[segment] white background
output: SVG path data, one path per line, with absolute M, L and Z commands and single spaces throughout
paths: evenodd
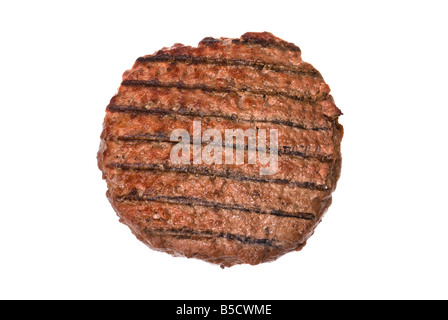
M 447 97 L 448 52 L 446 2 L 440 1 L 259 1 L 144 1 L 2 2 L 0 6 L 1 155 L 0 160 L 0 299 L 437 299 L 448 298 L 447 131 L 448 106 Z M 339 119 L 346 129 L 343 144 L 343 170 L 332 206 L 303 251 L 286 255 L 275 262 L 254 266 L 236 266 L 226 270 L 194 259 L 176 258 L 150 250 L 136 239 L 118 219 L 105 197 L 106 186 L 96 165 L 96 156 L 105 108 L 119 86 L 123 72 L 132 67 L 136 58 L 177 42 L 195 46 L 205 36 L 238 37 L 248 31 L 268 31 L 301 47 L 304 61 L 312 63 L 323 75 L 344 115 Z

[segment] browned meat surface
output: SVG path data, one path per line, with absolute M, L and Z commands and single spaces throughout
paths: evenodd
M 107 195 L 121 222 L 129 226 L 135 236 L 151 248 L 178 256 L 193 257 L 226 267 L 241 263 L 256 264 L 274 260 L 285 253 L 303 248 L 331 203 L 331 194 L 335 190 L 341 167 L 340 143 L 344 132 L 337 119 L 342 113 L 335 105 L 328 86 L 318 71 L 311 65 L 302 61 L 300 48 L 266 33 L 247 33 L 239 39 L 206 38 L 200 42 L 197 48 L 178 44 L 137 59 L 132 69 L 125 72 L 118 92 L 107 107 L 98 159 L 98 163 L 108 186 Z M 271 175 L 260 175 L 261 162 L 248 164 L 246 151 L 244 164 L 175 164 L 170 161 L 171 148 L 179 141 L 170 141 L 170 134 L 175 129 L 185 129 L 193 137 L 193 121 L 201 121 L 201 130 L 215 129 L 224 136 L 225 129 L 278 129 L 278 171 Z

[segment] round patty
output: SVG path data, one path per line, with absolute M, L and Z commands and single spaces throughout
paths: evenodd
M 179 44 L 158 51 L 154 54 L 138 58 L 132 69 L 125 72 L 118 92 L 107 106 L 98 158 L 98 163 L 108 186 L 107 196 L 121 221 L 129 227 L 136 237 L 151 248 L 178 256 L 193 257 L 226 267 L 241 263 L 256 264 L 274 260 L 285 253 L 302 249 L 329 206 L 341 169 L 340 146 L 343 130 L 337 119 L 342 113 L 335 105 L 328 86 L 315 68 L 302 60 L 300 48 L 268 33 L 245 33 L 240 39 L 219 38 L 204 38 L 196 48 Z M 268 165 L 257 157 L 254 163 L 249 161 L 249 138 L 239 145 L 233 137 L 230 146 L 244 153 L 244 163 L 212 162 L 200 158 L 196 162 L 189 150 L 199 150 L 203 155 L 207 146 L 203 134 L 210 129 L 223 137 L 223 149 L 229 145 L 224 139 L 228 130 L 259 133 L 265 130 L 267 137 L 265 154 L 277 157 L 276 169 L 267 174 L 260 173 Z M 172 139 L 176 129 L 188 134 L 188 141 L 179 146 L 180 137 Z M 192 161 L 173 161 L 173 153 L 184 156 Z M 211 155 L 225 157 L 215 148 Z M 173 147 L 188 147 L 179 154 Z M 258 144 L 258 155 L 263 151 Z M 273 132 L 278 132 L 277 136 L 269 136 Z

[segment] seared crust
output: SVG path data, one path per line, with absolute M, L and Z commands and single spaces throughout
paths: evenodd
M 274 260 L 288 252 L 302 249 L 331 203 L 331 193 L 335 190 L 341 167 L 340 145 L 344 129 L 338 123 L 338 118 L 342 113 L 335 105 L 328 86 L 318 71 L 309 64 L 302 61 L 300 48 L 266 32 L 245 34 L 239 39 L 205 38 L 195 47 L 177 45 L 137 59 L 132 69 L 124 72 L 122 85 L 107 107 L 98 159 L 98 164 L 108 185 L 107 195 L 121 222 L 128 225 L 137 238 L 152 248 L 178 256 L 193 257 L 226 267 L 242 263 L 257 264 Z M 259 176 L 260 163 L 239 165 L 233 164 L 212 165 L 174 164 L 170 162 L 170 151 L 176 141 L 170 141 L 170 133 L 175 129 L 184 129 L 192 135 L 192 121 L 201 121 L 203 131 L 212 128 L 222 133 L 227 129 L 277 129 L 279 146 L 278 172 L 270 176 Z M 248 145 L 234 146 L 247 149 Z

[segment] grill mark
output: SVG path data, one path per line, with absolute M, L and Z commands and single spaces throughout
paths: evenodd
M 249 212 L 260 214 L 275 215 L 275 216 L 293 218 L 307 220 L 315 220 L 315 215 L 311 213 L 301 212 L 297 212 L 293 214 L 280 210 L 270 209 L 266 211 L 256 207 L 245 207 L 240 205 L 234 204 L 227 204 L 212 202 L 197 198 L 193 197 L 187 197 L 179 196 L 175 197 L 161 196 L 156 196 L 152 197 L 142 196 L 132 193 L 125 196 L 118 196 L 114 199 L 117 201 L 126 201 L 149 202 L 158 202 L 174 204 L 179 204 L 191 206 L 199 206 L 208 207 L 226 210 L 231 210 Z
M 292 43 L 282 42 L 276 42 L 272 40 L 270 41 L 266 39 L 262 39 L 259 37 L 250 36 L 250 35 L 243 36 L 239 39 L 229 39 L 235 44 L 242 44 L 250 46 L 251 45 L 259 45 L 266 48 L 278 49 L 282 51 L 286 51 L 301 52 L 300 48 Z M 200 45 L 209 46 L 213 46 L 222 43 L 222 40 L 211 37 L 207 37 L 199 42 Z
M 215 170 L 222 174 L 231 174 L 234 176 L 243 176 L 264 178 L 275 179 L 280 179 L 276 181 L 288 181 L 301 184 L 307 182 L 311 182 L 318 185 L 324 185 L 331 187 L 328 175 L 331 171 L 333 162 L 322 163 L 314 159 L 304 159 L 296 157 L 286 156 L 278 157 L 278 166 L 274 167 L 272 162 L 263 164 L 255 152 L 251 154 L 240 149 L 241 163 L 235 163 L 235 151 L 233 151 L 234 160 L 225 159 L 225 150 L 220 150 L 222 154 L 223 158 L 213 159 L 211 163 L 200 161 L 192 164 L 191 160 L 195 158 L 194 155 L 195 148 L 190 148 L 188 157 L 188 152 L 183 154 L 184 163 L 178 162 L 172 160 L 181 160 L 172 158 L 173 155 L 172 144 L 161 142 L 145 142 L 107 141 L 105 144 L 105 153 L 103 159 L 104 164 L 113 163 L 121 163 L 133 165 L 170 166 L 176 167 L 187 166 L 198 169 L 203 168 L 211 171 L 213 175 Z M 264 170 L 271 168 L 276 171 L 269 175 L 263 175 L 260 170 Z M 249 163 L 250 156 L 255 163 Z M 201 152 L 203 155 L 205 150 L 201 146 Z M 187 143 L 186 148 L 191 147 Z M 199 155 L 199 148 L 196 150 Z
M 148 134 L 130 135 L 126 135 L 115 137 L 111 136 L 106 139 L 108 141 L 115 141 L 138 142 L 148 143 L 153 142 L 162 142 L 167 143 L 176 144 L 180 142 L 180 140 L 171 140 L 169 136 L 160 132 L 159 134 Z M 302 152 L 296 151 L 292 151 L 292 148 L 288 146 L 279 146 L 278 155 L 296 156 L 305 159 L 314 159 L 320 162 L 325 163 L 334 161 L 332 156 L 327 156 L 307 155 Z M 233 149 L 249 151 L 249 146 L 247 145 L 242 146 L 242 145 L 233 144 L 228 146 Z M 269 153 L 271 148 L 265 148 L 267 149 L 257 147 L 256 150 Z M 190 145 L 193 145 L 193 137 L 190 137 Z M 201 142 L 201 145 L 205 146 L 210 144 L 205 142 Z M 222 148 L 227 146 L 225 142 L 221 144 Z M 213 141 L 211 144 L 213 145 Z
M 195 230 L 211 230 L 218 233 L 223 232 L 238 234 L 242 234 L 258 238 L 266 238 L 276 240 L 282 243 L 299 243 L 304 241 L 309 233 L 311 228 L 320 220 L 324 213 L 325 205 L 331 201 L 330 197 L 323 200 L 321 207 L 315 214 L 315 220 L 292 219 L 270 215 L 256 214 L 248 212 L 219 209 L 214 209 L 209 207 L 195 206 L 188 206 L 180 204 L 173 204 L 161 202 L 120 202 L 115 200 L 117 194 L 112 191 L 108 195 L 109 200 L 117 211 L 124 222 L 141 230 L 146 227 L 151 228 L 185 228 Z M 266 232 L 265 227 L 269 227 L 269 233 Z M 220 200 L 215 200 L 215 202 L 220 202 Z
M 318 78 L 322 78 L 321 74 L 315 69 L 306 70 L 302 69 L 291 69 L 281 65 L 264 62 L 260 62 L 225 58 L 218 58 L 199 56 L 199 57 L 188 55 L 172 55 L 163 53 L 152 56 L 146 56 L 138 58 L 137 62 L 141 63 L 148 62 L 164 62 L 175 63 L 198 64 L 225 66 L 241 66 L 253 68 L 259 70 L 268 69 L 277 72 L 281 72 L 308 75 Z
M 266 129 L 267 135 L 266 147 L 270 147 L 270 129 L 276 129 L 279 131 L 277 146 L 286 153 L 296 153 L 297 156 L 306 155 L 302 159 L 316 160 L 319 162 L 326 162 L 331 161 L 334 157 L 334 151 L 335 147 L 332 138 L 335 129 L 333 125 L 329 131 L 308 131 L 277 125 L 272 125 L 260 123 L 253 123 L 237 122 L 230 120 L 207 118 L 191 118 L 180 115 L 175 116 L 129 113 L 116 113 L 108 112 L 105 119 L 104 128 L 105 132 L 102 136 L 103 139 L 111 138 L 115 139 L 120 136 L 137 136 L 138 141 L 145 142 L 145 135 L 148 135 L 146 141 L 154 140 L 154 135 L 164 138 L 170 137 L 174 129 L 184 129 L 189 133 L 190 137 L 193 136 L 192 125 L 192 120 L 201 121 L 201 135 L 209 128 L 218 129 L 221 134 L 222 142 L 232 143 L 232 140 L 226 141 L 225 134 L 227 129 L 240 130 L 245 134 L 245 141 L 238 141 L 237 143 L 243 145 L 248 145 L 247 136 L 248 133 L 253 134 L 252 130 L 260 129 Z M 180 137 L 172 137 L 177 140 Z M 250 132 L 246 131 L 251 128 Z
M 169 229 L 171 228 L 163 229 L 155 229 L 145 228 L 143 231 L 144 233 L 152 235 L 165 235 L 179 237 L 183 239 L 192 239 L 193 237 L 214 238 L 222 238 L 228 240 L 240 242 L 240 243 L 250 245 L 259 245 L 277 248 L 280 249 L 281 247 L 277 244 L 275 244 L 279 242 L 274 240 L 263 238 L 257 238 L 234 234 L 222 232 L 219 233 L 206 230 L 202 231 L 187 229 Z
M 304 188 L 314 190 L 325 191 L 330 189 L 327 185 L 320 185 L 310 182 L 295 182 L 284 179 L 263 179 L 263 178 L 247 176 L 239 174 L 232 174 L 229 170 L 223 171 L 210 170 L 203 167 L 196 168 L 192 166 L 179 166 L 175 167 L 164 164 L 146 164 L 138 163 L 134 164 L 126 163 L 108 163 L 105 167 L 125 170 L 148 171 L 177 172 L 207 176 L 212 177 L 218 177 L 236 180 L 239 181 L 252 181 L 262 183 L 284 184 L 293 187 Z
M 106 170 L 106 174 L 113 178 L 113 182 L 110 186 L 111 192 L 109 196 L 112 201 L 116 196 L 124 196 L 130 194 L 141 196 L 154 196 L 163 195 L 201 198 L 207 193 L 206 201 L 230 204 L 236 203 L 242 206 L 256 206 L 264 211 L 271 210 L 281 210 L 291 214 L 295 212 L 308 212 L 317 215 L 322 208 L 320 203 L 332 195 L 327 191 L 321 191 L 296 188 L 290 188 L 284 185 L 272 185 L 268 188 L 264 185 L 256 182 L 238 181 L 217 177 L 210 177 L 171 172 L 137 171 L 125 171 L 117 172 L 113 170 Z M 248 196 L 241 198 L 241 194 Z M 265 217 L 259 215 L 260 219 Z
M 118 92 L 111 100 L 109 105 L 121 105 L 125 106 L 130 105 L 144 109 L 163 109 L 184 110 L 201 114 L 205 113 L 231 116 L 242 115 L 249 119 L 254 119 L 256 114 L 259 114 L 258 118 L 288 121 L 292 121 L 301 125 L 307 128 L 318 127 L 326 128 L 331 127 L 331 122 L 341 115 L 341 111 L 336 106 L 330 94 L 327 100 L 320 101 L 316 104 L 312 104 L 300 101 L 294 101 L 280 97 L 269 97 L 257 96 L 247 92 L 228 94 L 204 92 L 200 90 L 193 91 L 181 90 L 176 88 L 126 87 L 120 87 Z M 257 110 L 253 110 L 255 105 Z
M 281 41 L 276 41 L 275 37 L 271 34 L 266 32 L 256 34 L 252 32 L 248 32 L 242 35 L 240 39 L 232 39 L 232 43 L 255 44 L 264 47 L 271 48 L 270 47 L 279 49 L 284 51 L 288 51 L 301 52 L 300 48 L 294 44 L 279 39 L 277 39 Z
M 231 93 L 248 92 L 257 95 L 281 96 L 287 98 L 294 100 L 302 101 L 310 103 L 315 103 L 318 101 L 327 99 L 329 95 L 327 94 L 323 94 L 316 99 L 310 96 L 297 96 L 288 94 L 284 92 L 258 90 L 247 87 L 247 86 L 241 89 L 233 89 L 228 87 L 222 88 L 217 88 L 208 86 L 203 84 L 199 85 L 190 85 L 183 83 L 185 82 L 179 81 L 174 83 L 170 82 L 161 82 L 155 78 L 150 80 L 125 80 L 120 84 L 124 86 L 144 87 L 167 88 L 174 88 L 188 90 L 200 90 L 208 92 Z
M 166 110 L 159 108 L 148 109 L 130 105 L 126 106 L 122 105 L 108 105 L 107 110 L 111 112 L 132 113 L 152 114 L 159 115 L 166 115 L 171 116 L 180 115 L 188 117 L 200 117 L 217 118 L 229 120 L 245 122 L 254 123 L 256 122 L 272 124 L 282 125 L 299 129 L 303 130 L 320 131 L 327 131 L 332 129 L 329 127 L 315 127 L 307 128 L 302 125 L 295 123 L 291 121 L 275 120 L 259 119 L 249 119 L 239 118 L 235 115 L 226 115 L 212 114 L 191 112 L 187 110 L 183 109 L 178 110 L 177 112 L 173 110 Z

